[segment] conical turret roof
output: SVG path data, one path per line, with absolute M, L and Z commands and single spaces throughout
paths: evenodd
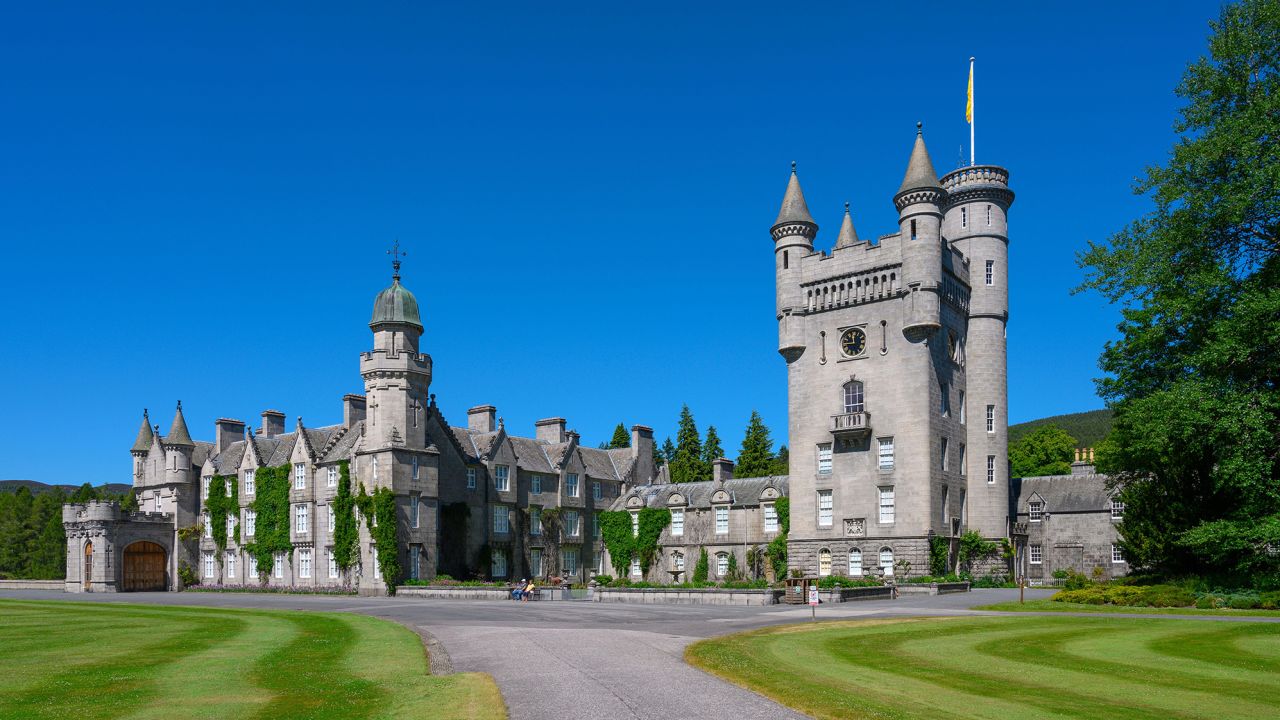
M 151 448 L 153 440 L 153 432 L 149 420 L 148 414 L 145 408 L 139 432 L 130 452 L 145 453 Z
M 177 407 L 174 419 L 169 432 L 164 438 L 164 444 L 169 445 L 194 447 L 194 443 L 191 438 L 182 412 L 180 400 Z
M 856 244 L 859 240 L 851 218 L 849 203 L 845 202 L 845 211 L 841 227 L 836 243 L 837 248 Z
M 792 171 L 781 208 L 778 216 L 775 225 L 798 222 L 803 222 L 816 225 L 808 209 L 796 172 L 796 164 L 792 162 Z
M 941 188 L 937 174 L 934 168 L 925 145 L 922 134 L 922 127 L 919 122 L 917 125 L 918 131 L 905 175 L 898 192 L 900 194 L 909 190 L 925 188 Z

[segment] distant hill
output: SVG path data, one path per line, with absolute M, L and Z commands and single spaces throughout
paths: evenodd
M 74 493 L 81 486 L 77 485 L 53 485 L 31 480 L 0 480 L 0 492 L 14 492 L 20 487 L 26 487 L 34 494 L 50 492 L 58 487 L 68 494 Z M 131 486 L 127 484 L 115 483 L 109 483 L 96 487 L 101 492 L 119 495 L 129 491 Z
M 1012 444 L 1035 428 L 1043 425 L 1052 424 L 1060 428 L 1076 439 L 1077 447 L 1095 447 L 1111 430 L 1113 411 L 1109 409 L 1100 409 L 1092 411 L 1048 417 L 1009 426 L 1009 442 Z

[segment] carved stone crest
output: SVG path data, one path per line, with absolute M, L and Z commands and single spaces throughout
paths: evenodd
M 846 537 L 865 537 L 865 518 L 846 518 L 844 521 L 844 533 Z

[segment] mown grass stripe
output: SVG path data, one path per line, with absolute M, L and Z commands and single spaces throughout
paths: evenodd
M 386 701 L 386 694 L 375 682 L 332 672 L 356 644 L 356 632 L 339 617 L 296 613 L 286 618 L 297 629 L 297 636 L 286 645 L 268 654 L 256 662 L 251 677 L 254 683 L 273 692 L 275 696 L 253 716 L 265 720 L 280 720 L 311 717 L 321 708 L 351 719 L 373 717 Z

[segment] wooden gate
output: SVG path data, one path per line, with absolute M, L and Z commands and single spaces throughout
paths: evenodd
M 168 589 L 166 579 L 166 552 L 162 546 L 148 541 L 137 541 L 126 547 L 123 553 L 123 591 L 164 591 Z
M 84 592 L 91 592 L 92 562 L 93 546 L 92 541 L 87 541 L 84 548 L 84 564 L 82 580 L 82 587 Z

